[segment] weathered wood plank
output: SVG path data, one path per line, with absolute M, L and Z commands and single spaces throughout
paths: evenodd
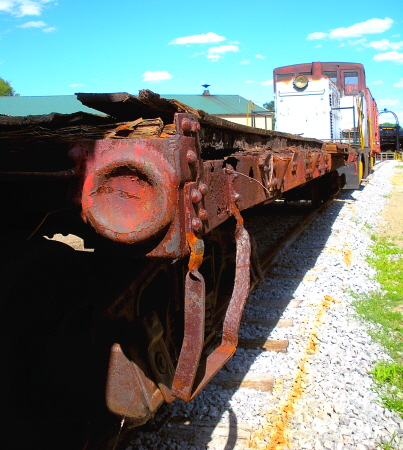
M 211 381 L 212 384 L 217 385 L 225 389 L 239 388 L 239 387 L 252 389 L 259 390 L 267 392 L 271 392 L 273 388 L 274 383 L 274 379 L 273 375 L 269 374 L 255 374 L 257 373 L 248 374 L 225 372 L 219 372 Z
M 292 319 L 272 319 L 250 318 L 246 318 L 242 320 L 244 321 L 243 322 L 249 325 L 260 326 L 262 326 L 270 329 L 275 327 L 279 328 L 288 327 L 292 327 L 294 323 Z
M 245 448 L 249 447 L 248 443 L 251 438 L 253 431 L 252 427 L 245 424 L 228 422 L 204 421 L 190 421 L 179 417 L 175 417 L 168 422 L 170 427 L 165 426 L 158 433 L 161 438 L 165 440 L 169 438 L 175 441 L 186 441 L 196 445 L 205 446 L 210 441 L 214 440 L 214 444 L 222 443 L 223 447 L 230 442 L 234 441 L 233 444 L 243 442 L 245 443 Z
M 281 352 L 285 353 L 287 350 L 289 344 L 289 340 L 279 340 L 269 339 L 265 340 L 259 339 L 240 339 L 238 345 L 240 347 L 246 349 L 254 349 L 259 348 L 263 350 Z

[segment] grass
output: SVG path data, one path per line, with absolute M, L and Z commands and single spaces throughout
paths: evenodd
M 397 435 L 397 433 L 394 433 L 391 438 L 388 442 L 379 443 L 377 444 L 380 449 L 385 450 L 394 450 L 395 448 L 393 445 Z
M 381 286 L 381 292 L 374 292 L 355 301 L 357 313 L 369 321 L 379 325 L 371 332 L 373 338 L 384 346 L 393 360 L 393 362 L 382 361 L 377 363 L 372 373 L 385 408 L 395 411 L 403 417 L 403 248 L 395 244 L 393 239 L 378 238 L 374 234 L 372 248 L 373 254 L 368 261 L 376 270 L 376 277 Z M 383 445 L 379 448 L 392 448 L 392 442 Z

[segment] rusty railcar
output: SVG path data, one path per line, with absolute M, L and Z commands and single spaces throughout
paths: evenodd
M 3 433 L 23 440 L 20 430 L 24 429 L 30 440 L 77 425 L 85 436 L 91 423 L 102 423 L 112 414 L 138 425 L 147 421 L 162 403 L 179 398 L 190 402 L 235 352 L 241 315 L 252 284 L 260 278 L 259 264 L 242 218 L 242 210 L 287 197 L 310 199 L 317 203 L 338 191 L 344 182 L 336 171 L 345 164 L 348 153 L 346 146 L 238 125 L 190 108 L 174 100 L 166 100 L 149 91 L 140 91 L 139 97 L 126 94 L 78 94 L 78 99 L 108 116 L 80 114 L 21 118 L 1 117 L 0 181 L 2 209 L 1 232 L 2 254 L 2 359 L 1 384 L 5 389 L 0 408 L 7 420 L 1 424 Z M 80 251 L 52 239 L 56 234 L 80 236 L 85 245 Z

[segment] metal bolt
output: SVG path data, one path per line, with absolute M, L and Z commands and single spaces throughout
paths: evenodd
M 194 151 L 190 150 L 188 150 L 186 156 L 187 162 L 190 163 L 188 164 L 195 163 L 197 159 L 197 155 Z
M 199 218 L 201 221 L 205 221 L 208 220 L 208 212 L 204 209 L 201 208 L 199 211 Z
M 200 124 L 197 122 L 193 122 L 192 126 L 191 128 L 192 132 L 199 132 L 200 130 Z
M 186 132 L 187 131 L 191 131 L 192 127 L 192 124 L 190 120 L 186 118 L 184 118 L 181 123 L 181 127 L 182 131 Z
M 201 230 L 203 226 L 202 221 L 198 218 L 193 218 L 192 221 L 192 227 L 195 232 L 196 230 L 196 232 Z
M 198 187 L 198 189 L 201 193 L 202 195 L 206 195 L 209 189 L 207 185 L 204 183 L 200 183 Z
M 191 201 L 194 203 L 198 203 L 202 200 L 202 196 L 201 192 L 196 189 L 192 189 L 191 194 Z

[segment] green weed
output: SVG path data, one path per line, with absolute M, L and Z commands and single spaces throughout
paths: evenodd
M 390 440 L 388 442 L 378 443 L 377 444 L 378 448 L 384 450 L 394 450 L 395 448 L 393 445 L 394 442 L 397 436 L 397 435 L 396 431 L 392 436 Z
M 380 361 L 371 372 L 377 385 L 377 390 L 385 407 L 395 411 L 403 417 L 403 249 L 395 244 L 393 239 L 378 238 L 376 235 L 372 235 L 373 244 L 372 249 L 373 254 L 368 259 L 369 264 L 376 270 L 376 278 L 381 286 L 380 290 L 356 299 L 355 304 L 357 313 L 362 317 L 378 325 L 370 331 L 373 339 L 384 346 L 393 360 L 393 362 Z M 381 449 L 393 449 L 394 437 L 390 442 L 379 444 Z

